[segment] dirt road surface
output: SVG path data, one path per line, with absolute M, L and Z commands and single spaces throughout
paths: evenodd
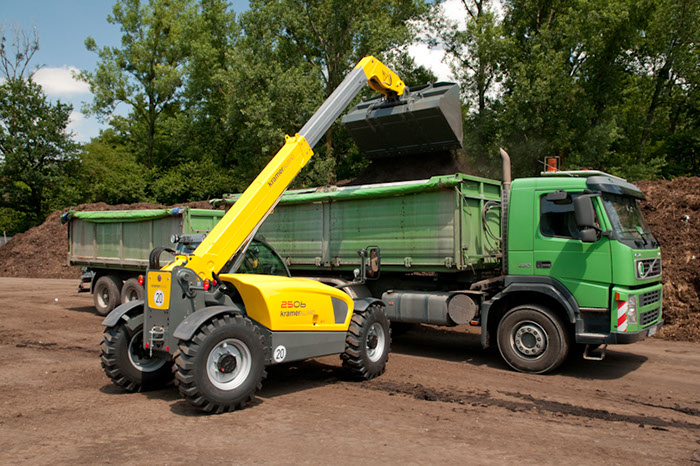
M 242 411 L 215 416 L 202 414 L 179 397 L 175 388 L 130 395 L 110 383 L 100 367 L 98 347 L 102 337 L 101 317 L 94 313 L 90 295 L 75 293 L 77 281 L 0 278 L 0 464 L 195 464 L 200 463 L 363 464 L 376 463 L 445 464 L 700 464 L 700 344 L 653 340 L 611 349 L 603 362 L 575 360 L 552 376 L 523 375 L 509 370 L 495 351 L 481 351 L 476 334 L 421 327 L 396 338 L 386 374 L 370 382 L 358 383 L 346 381 L 337 355 L 273 368 L 254 405 Z

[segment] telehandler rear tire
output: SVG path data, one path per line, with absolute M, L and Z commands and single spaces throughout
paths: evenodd
M 136 392 L 161 388 L 168 384 L 172 379 L 172 363 L 162 359 L 150 358 L 147 351 L 143 348 L 142 325 L 131 331 L 124 322 L 120 321 L 116 326 L 105 328 L 101 352 L 101 364 L 106 374 L 113 383 L 131 392 Z
M 181 341 L 175 359 L 175 373 L 176 383 L 181 394 L 192 404 L 207 412 L 216 414 L 241 409 L 255 397 L 255 393 L 260 389 L 265 375 L 265 353 L 263 336 L 250 320 L 240 315 L 225 315 L 216 317 L 202 326 L 190 341 Z
M 382 308 L 377 305 L 372 305 L 363 312 L 357 312 L 353 314 L 346 338 L 345 352 L 341 356 L 343 366 L 354 379 L 369 380 L 384 373 L 390 349 L 391 337 L 389 322 Z

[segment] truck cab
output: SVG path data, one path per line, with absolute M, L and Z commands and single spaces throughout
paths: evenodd
M 544 173 L 542 177 L 517 179 L 512 182 L 508 212 L 506 260 L 507 266 L 503 296 L 513 292 L 534 292 L 552 298 L 561 319 L 568 323 L 578 344 L 597 346 L 607 344 L 632 343 L 654 334 L 663 325 L 662 314 L 661 255 L 659 246 L 643 217 L 638 204 L 645 197 L 636 186 L 620 178 L 599 171 L 557 171 Z M 525 357 L 530 350 L 526 343 L 521 351 Z M 517 343 L 512 346 L 517 353 Z

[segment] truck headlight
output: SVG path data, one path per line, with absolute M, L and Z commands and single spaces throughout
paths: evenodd
M 628 298 L 628 309 L 627 316 L 628 324 L 633 325 L 638 324 L 637 303 L 637 295 L 633 295 Z

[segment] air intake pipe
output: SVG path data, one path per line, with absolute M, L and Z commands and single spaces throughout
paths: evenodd
M 502 148 L 500 148 L 500 152 L 502 159 L 502 165 L 503 177 L 501 199 L 501 236 L 502 258 L 502 273 L 504 276 L 508 274 L 507 237 L 508 223 L 508 213 L 511 178 L 511 166 L 510 157 L 506 151 Z

